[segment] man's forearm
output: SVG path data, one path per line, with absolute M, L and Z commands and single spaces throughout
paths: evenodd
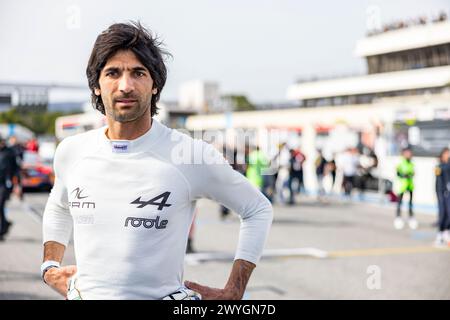
M 240 295 L 236 298 L 241 299 L 245 291 L 248 282 L 252 272 L 256 265 L 248 261 L 240 259 L 234 260 L 234 262 L 230 276 L 224 290 L 231 290 L 235 292 Z
M 69 266 L 49 268 L 44 274 L 43 278 L 45 283 L 62 295 L 63 297 L 67 297 L 69 281 L 72 276 L 77 273 L 77 268 L 73 265 L 69 265 Z M 65 250 L 65 246 L 63 244 L 53 241 L 49 241 L 44 243 L 44 261 L 52 260 L 61 263 L 64 255 Z
M 44 244 L 44 250 L 43 261 L 53 260 L 61 263 L 64 255 L 65 250 L 65 246 L 63 244 L 53 241 L 49 241 Z

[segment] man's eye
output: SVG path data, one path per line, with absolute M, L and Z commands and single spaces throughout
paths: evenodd
M 106 76 L 114 76 L 118 73 L 115 71 L 108 71 L 106 74 Z
M 142 77 L 145 76 L 145 73 L 140 71 L 137 71 L 136 74 L 138 77 Z

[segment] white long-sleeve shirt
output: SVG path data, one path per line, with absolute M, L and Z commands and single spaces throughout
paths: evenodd
M 233 170 L 220 154 L 210 145 L 168 128 L 153 119 L 151 129 L 135 140 L 109 140 L 105 134 L 105 127 L 67 138 L 60 143 L 55 154 L 54 165 L 56 179 L 45 209 L 43 223 L 43 242 L 55 241 L 67 246 L 73 227 L 75 252 L 77 267 L 77 287 L 83 299 L 158 299 L 177 290 L 182 284 L 185 249 L 196 200 L 203 197 L 216 200 L 240 215 L 241 223 L 238 246 L 235 259 L 243 259 L 256 264 L 260 258 L 272 220 L 272 208 L 268 200 L 239 173 Z

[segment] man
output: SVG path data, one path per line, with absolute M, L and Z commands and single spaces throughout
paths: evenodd
M 326 172 L 331 175 L 331 187 L 330 189 L 332 193 L 333 191 L 335 186 L 337 171 L 336 159 L 335 161 L 336 156 L 337 155 L 333 154 L 333 158 L 327 163 L 326 168 Z
M 367 147 L 363 147 L 361 152 L 359 164 L 357 172 L 358 172 L 358 187 L 360 191 L 359 196 L 361 200 L 364 200 L 364 195 L 369 183 L 373 178 L 372 172 L 375 170 L 378 165 L 378 159 L 375 153 L 371 148 Z
M 316 171 L 316 175 L 318 184 L 318 198 L 321 199 L 325 194 L 324 182 L 323 182 L 325 174 L 326 174 L 326 169 L 327 161 L 323 155 L 321 150 L 318 150 L 318 155 L 315 162 Z
M 289 172 L 289 177 L 288 184 L 290 195 L 288 205 L 295 205 L 295 193 L 299 193 L 303 186 L 303 165 L 306 160 L 305 156 L 300 150 L 296 149 L 290 149 Z M 297 192 L 295 192 L 293 188 L 293 184 L 294 180 L 297 180 Z
M 232 169 L 220 154 L 210 145 L 167 128 L 152 117 L 157 113 L 156 104 L 166 80 L 166 69 L 163 58 L 165 53 L 147 30 L 137 23 L 133 24 L 113 24 L 97 37 L 87 68 L 87 76 L 94 106 L 106 116 L 108 126 L 64 139 L 58 147 L 54 159 L 55 183 L 45 208 L 43 225 L 44 261 L 41 270 L 44 281 L 62 295 L 66 296 L 70 279 L 69 299 L 161 299 L 180 289 L 194 299 L 200 294 L 203 299 L 241 299 L 252 271 L 261 255 L 273 215 L 271 206 L 264 196 L 240 174 Z M 184 283 L 188 289 L 184 290 L 182 283 L 184 257 L 189 230 L 193 217 L 196 200 L 203 197 L 214 199 L 239 214 L 242 219 L 238 248 L 228 282 L 223 289 L 212 288 L 188 281 Z M 59 267 L 73 227 L 77 266 Z
M 6 145 L 6 141 L 0 136 L 0 241 L 4 240 L 4 238 L 9 231 L 10 227 L 12 223 L 6 219 L 5 212 L 5 206 L 6 202 L 9 198 L 10 194 L 13 189 L 13 182 L 18 172 L 17 167 L 16 159 L 13 150 Z
M 249 160 L 246 172 L 246 176 L 252 184 L 260 190 L 260 191 L 264 192 L 264 180 L 263 171 L 269 166 L 269 162 L 264 154 L 257 145 L 256 148 L 252 150 L 249 154 Z
M 405 193 L 409 193 L 409 217 L 408 224 L 411 229 L 416 229 L 418 226 L 418 224 L 414 217 L 413 208 L 413 198 L 414 182 L 413 180 L 415 172 L 414 168 L 414 164 L 412 161 L 412 150 L 408 147 L 402 150 L 402 157 L 396 169 L 397 173 L 397 177 L 398 201 L 397 206 L 396 217 L 394 221 L 394 227 L 397 229 L 401 229 L 404 227 L 404 223 L 401 217 L 401 210 L 403 197 Z
M 23 191 L 21 183 L 21 177 L 20 173 L 24 155 L 24 148 L 21 143 L 19 143 L 16 136 L 12 135 L 13 136 L 10 136 L 8 140 L 9 146 L 14 154 L 16 159 L 16 172 L 14 173 L 15 179 L 14 183 L 16 186 L 16 193 L 20 199 L 21 200 L 23 200 Z
M 435 245 L 440 246 L 447 246 L 450 242 L 450 152 L 449 148 L 444 148 L 441 152 L 439 156 L 439 164 L 435 167 L 436 183 L 436 192 L 438 203 L 438 208 L 439 212 L 438 219 L 438 231 L 435 242 Z
M 279 145 L 278 152 L 276 159 L 272 162 L 278 165 L 275 180 L 275 192 L 278 196 L 278 200 L 282 203 L 286 202 L 284 194 L 284 190 L 288 187 L 290 166 L 290 158 L 291 160 L 290 150 L 286 142 L 284 142 Z
M 344 190 L 344 194 L 347 200 L 351 200 L 351 196 L 353 188 L 355 184 L 355 178 L 359 164 L 359 158 L 357 149 L 353 147 L 349 147 L 341 156 L 339 160 L 340 165 L 342 168 L 343 175 L 343 179 L 342 183 Z

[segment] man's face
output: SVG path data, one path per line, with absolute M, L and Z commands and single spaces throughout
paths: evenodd
M 148 69 L 143 65 L 132 51 L 128 50 L 120 50 L 108 60 L 100 75 L 99 82 L 100 88 L 95 90 L 95 94 L 101 96 L 105 109 L 106 115 L 115 121 L 122 122 L 129 122 L 140 118 L 150 108 L 152 95 L 156 93 L 156 88 L 153 90 L 153 80 Z
M 450 151 L 444 151 L 444 153 L 442 155 L 442 161 L 445 163 L 449 162 L 450 155 Z
M 412 152 L 410 150 L 406 150 L 403 152 L 403 156 L 407 159 L 410 160 L 412 157 Z

